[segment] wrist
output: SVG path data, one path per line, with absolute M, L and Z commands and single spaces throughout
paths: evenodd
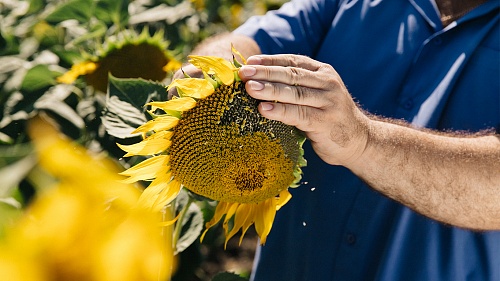
M 358 125 L 358 133 L 352 146 L 351 151 L 345 159 L 341 165 L 353 171 L 363 166 L 363 165 L 369 158 L 368 154 L 370 153 L 369 149 L 371 144 L 370 144 L 374 130 L 376 130 L 375 120 L 373 120 L 366 115 L 359 111 L 358 117 L 356 117 Z

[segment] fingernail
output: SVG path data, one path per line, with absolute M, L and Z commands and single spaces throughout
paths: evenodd
M 256 68 L 249 66 L 242 66 L 241 69 L 242 72 L 246 77 L 255 75 L 256 71 Z
M 249 84 L 251 89 L 254 90 L 260 90 L 264 89 L 264 84 L 256 81 L 248 81 Z
M 268 103 L 262 102 L 260 104 L 262 110 L 268 111 L 273 109 L 274 107 L 272 103 Z
M 252 56 L 248 58 L 247 63 L 248 64 L 255 64 L 259 65 L 262 64 L 262 60 L 261 57 L 257 56 Z

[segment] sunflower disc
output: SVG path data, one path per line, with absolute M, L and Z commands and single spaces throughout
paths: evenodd
M 221 201 L 244 203 L 257 203 L 276 196 L 283 190 L 288 188 L 296 178 L 294 172 L 297 168 L 301 152 L 300 142 L 303 138 L 300 131 L 291 126 L 264 118 L 257 110 L 258 101 L 248 95 L 245 90 L 243 83 L 238 81 L 229 86 L 221 85 L 207 98 L 198 100 L 196 107 L 183 113 L 182 118 L 175 128 L 169 153 L 172 175 L 188 189 L 198 194 L 214 200 Z

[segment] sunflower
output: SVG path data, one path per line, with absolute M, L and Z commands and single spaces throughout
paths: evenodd
M 218 57 L 206 56 L 190 56 L 189 62 L 204 72 L 204 79 L 187 77 L 175 80 L 169 85 L 168 90 L 176 86 L 179 96 L 168 101 L 148 103 L 153 119 L 136 129 L 133 133 L 142 133 L 144 138 L 141 142 L 130 145 L 118 145 L 126 152 L 125 157 L 140 155 L 152 157 L 123 172 L 122 175 L 128 176 L 125 182 L 152 181 L 141 196 L 140 202 L 157 210 L 172 202 L 183 187 L 194 193 L 218 202 L 213 218 L 206 224 L 206 229 L 201 238 L 202 240 L 207 230 L 216 224 L 225 216 L 223 223 L 226 238 L 226 242 L 241 229 L 240 243 L 246 231 L 253 223 L 261 241 L 261 245 L 265 243 L 272 226 L 276 212 L 292 197 L 287 188 L 298 186 L 301 178 L 301 167 L 305 165 L 302 146 L 305 139 L 304 134 L 294 127 L 265 118 L 257 111 L 258 101 L 247 94 L 243 83 L 237 75 L 238 68 L 242 65 L 236 60 L 230 62 Z M 245 63 L 244 59 L 233 47 L 233 51 Z
M 102 49 L 98 50 L 96 55 L 84 54 L 90 58 L 78 63 L 74 64 L 70 70 L 56 80 L 61 83 L 71 84 L 80 76 L 84 76 L 86 82 L 97 90 L 106 93 L 109 73 L 118 78 L 142 78 L 157 81 L 161 81 L 166 78 L 167 74 L 180 68 L 181 64 L 171 53 L 167 51 L 168 43 L 163 40 L 163 32 L 158 32 L 151 37 L 145 28 L 142 33 L 138 35 L 130 31 L 125 31 L 113 37 L 107 39 Z
M 29 122 L 28 131 L 34 145 L 38 161 L 36 178 L 39 188 L 36 196 L 19 219 L 10 225 L 0 239 L 0 280 L 83 280 L 106 281 L 164 280 L 170 276 L 172 264 L 174 262 L 170 237 L 161 233 L 169 231 L 169 227 L 161 228 L 162 223 L 159 214 L 148 209 L 136 207 L 141 192 L 133 185 L 120 183 L 115 163 L 109 159 L 94 154 L 64 137 L 46 121 L 38 117 Z M 82 171 L 93 171 L 90 173 L 82 173 Z

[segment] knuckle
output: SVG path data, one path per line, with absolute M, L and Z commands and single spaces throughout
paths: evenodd
M 299 102 L 303 101 L 306 97 L 306 91 L 304 87 L 303 87 L 297 86 L 299 87 L 294 87 L 296 92 L 296 94 L 295 92 L 297 98 Z
M 267 83 L 269 84 L 265 86 L 270 89 L 270 92 L 271 98 L 272 96 L 274 100 L 276 100 L 280 93 L 280 89 L 272 84 L 271 83 Z
M 291 81 L 291 84 L 296 85 L 301 83 L 298 82 L 300 82 L 302 75 L 298 68 L 294 67 L 289 67 L 288 69 L 289 71 L 287 72 L 289 76 L 289 80 Z
M 300 56 L 288 54 L 286 55 L 287 57 L 287 61 L 289 61 L 289 66 L 294 67 L 298 67 L 299 65 Z
M 270 79 L 272 75 L 271 70 L 269 67 L 265 67 L 263 68 L 264 72 L 264 76 L 266 80 L 269 80 Z
M 300 107 L 299 113 L 298 116 L 299 116 L 301 125 L 306 127 L 307 128 L 312 128 L 315 122 L 314 123 L 314 119 L 315 117 L 314 112 L 310 111 L 307 107 Z

